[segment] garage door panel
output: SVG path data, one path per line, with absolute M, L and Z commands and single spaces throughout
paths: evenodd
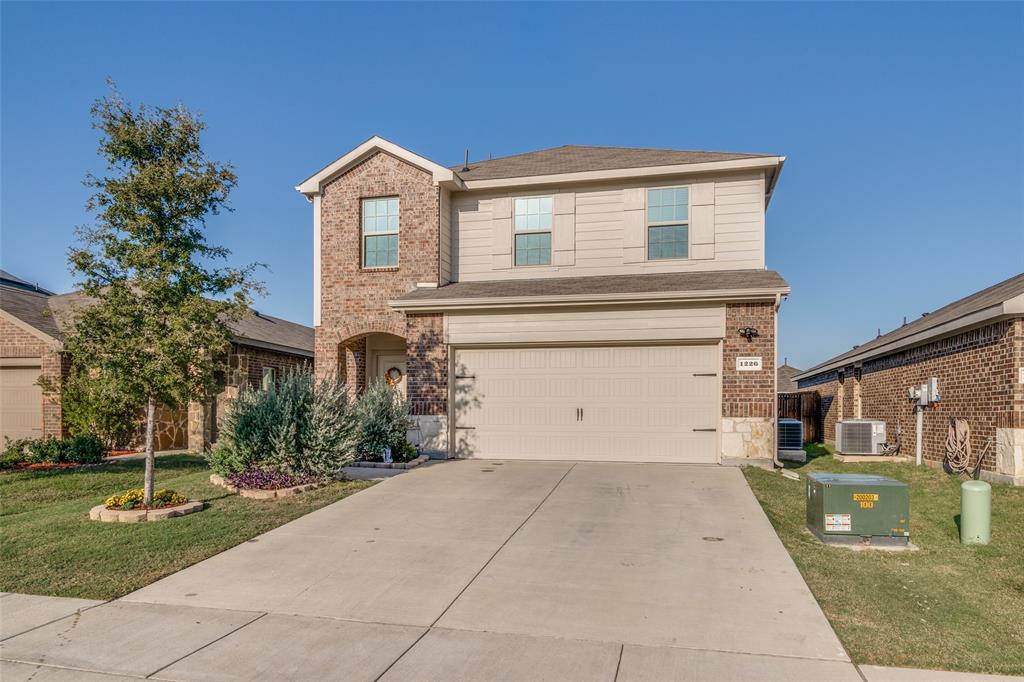
M 42 405 L 43 399 L 41 387 L 36 384 L 40 374 L 40 367 L 10 366 L 0 368 L 0 444 L 7 438 L 14 440 L 24 438 L 37 438 L 42 436 Z
M 697 346 L 617 346 L 601 347 L 458 350 L 455 363 L 460 374 L 474 378 L 456 381 L 455 410 L 457 456 L 501 458 L 679 462 L 717 462 L 717 434 L 709 430 L 718 427 L 719 381 L 717 374 L 719 354 L 718 345 Z

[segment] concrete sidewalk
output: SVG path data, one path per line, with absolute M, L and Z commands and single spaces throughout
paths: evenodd
M 0 646 L 3 680 L 121 679 L 125 676 L 165 680 L 741 680 L 915 680 L 912 672 L 853 666 L 737 469 L 698 466 L 468 461 L 429 465 L 390 479 L 108 604 L 8 595 L 0 598 L 0 614 L 6 622 L 6 599 L 39 600 L 34 621 L 27 606 Z

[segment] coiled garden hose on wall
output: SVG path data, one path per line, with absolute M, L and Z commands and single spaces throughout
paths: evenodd
M 969 423 L 963 419 L 950 417 L 946 441 L 945 466 L 950 473 L 960 474 L 966 471 L 970 463 L 971 458 L 970 429 Z
M 971 458 L 970 431 L 969 423 L 965 420 L 951 417 L 947 434 L 944 467 L 947 472 L 962 475 L 967 473 Z M 973 470 L 969 475 L 978 480 L 983 460 L 992 443 L 992 438 L 989 438 L 978 456 Z

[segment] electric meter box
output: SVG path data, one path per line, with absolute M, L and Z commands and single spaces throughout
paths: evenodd
M 909 491 L 908 484 L 883 476 L 854 474 L 811 473 L 806 475 L 806 522 L 808 530 L 825 543 L 836 544 L 908 545 L 910 536 Z

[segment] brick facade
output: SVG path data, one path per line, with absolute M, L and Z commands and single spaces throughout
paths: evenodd
M 207 450 L 217 439 L 220 423 L 239 389 L 246 385 L 251 388 L 258 388 L 262 385 L 264 368 L 274 369 L 277 380 L 284 372 L 312 364 L 312 360 L 306 356 L 241 344 L 233 343 L 228 362 L 228 374 L 224 388 L 205 405 L 200 401 L 194 402 L 181 412 L 186 416 L 187 425 L 184 441 L 174 447 L 187 447 L 192 451 L 199 452 Z
M 921 384 L 931 377 L 938 378 L 941 403 L 925 411 L 922 445 L 922 457 L 930 463 L 939 464 L 945 456 L 945 442 L 950 416 L 965 419 L 970 423 L 972 452 L 977 455 L 990 437 L 993 443 L 983 462 L 983 471 L 996 472 L 996 429 L 1024 429 L 1024 387 L 1018 380 L 1019 367 L 1024 366 L 1024 320 L 1019 318 L 1000 321 L 920 346 L 866 361 L 858 373 L 852 365 L 844 368 L 842 381 L 834 371 L 799 381 L 800 388 L 817 390 L 822 395 L 826 438 L 834 443 L 836 422 L 841 414 L 844 419 L 860 417 L 887 421 L 887 439 L 894 441 L 898 422 L 902 429 L 903 454 L 913 455 L 915 451 L 915 423 L 914 402 L 907 397 L 907 389 Z M 860 397 L 860 414 L 856 409 L 856 395 Z
M 410 406 L 410 413 L 414 415 L 447 415 L 448 405 L 448 348 L 443 339 L 443 314 L 412 315 L 408 316 L 407 359 L 408 395 Z
M 366 384 L 366 347 L 360 338 L 373 333 L 386 333 L 407 338 L 405 315 L 391 309 L 387 302 L 423 283 L 439 283 L 440 259 L 439 189 L 434 184 L 431 174 L 383 152 L 379 152 L 324 185 L 321 196 L 321 277 L 320 323 L 316 329 L 316 372 L 321 376 L 338 372 L 359 389 Z M 362 263 L 361 200 L 366 198 L 398 196 L 400 214 L 398 267 L 385 269 L 363 269 Z
M 738 460 L 766 460 L 774 457 L 776 402 L 775 308 L 772 302 L 727 303 L 725 333 L 723 340 L 721 446 L 722 461 Z M 757 371 L 738 371 L 736 362 L 738 357 L 761 357 L 762 369 Z M 758 331 L 757 336 L 747 339 L 739 334 L 739 330 L 750 326 Z
M 773 419 L 775 415 L 775 317 L 774 304 L 767 302 L 733 303 L 726 305 L 726 330 L 723 346 L 722 409 L 722 417 L 753 417 Z M 736 357 L 762 357 L 762 370 L 755 372 L 736 370 Z M 749 326 L 758 330 L 758 336 L 749 340 L 739 335 L 738 330 Z

